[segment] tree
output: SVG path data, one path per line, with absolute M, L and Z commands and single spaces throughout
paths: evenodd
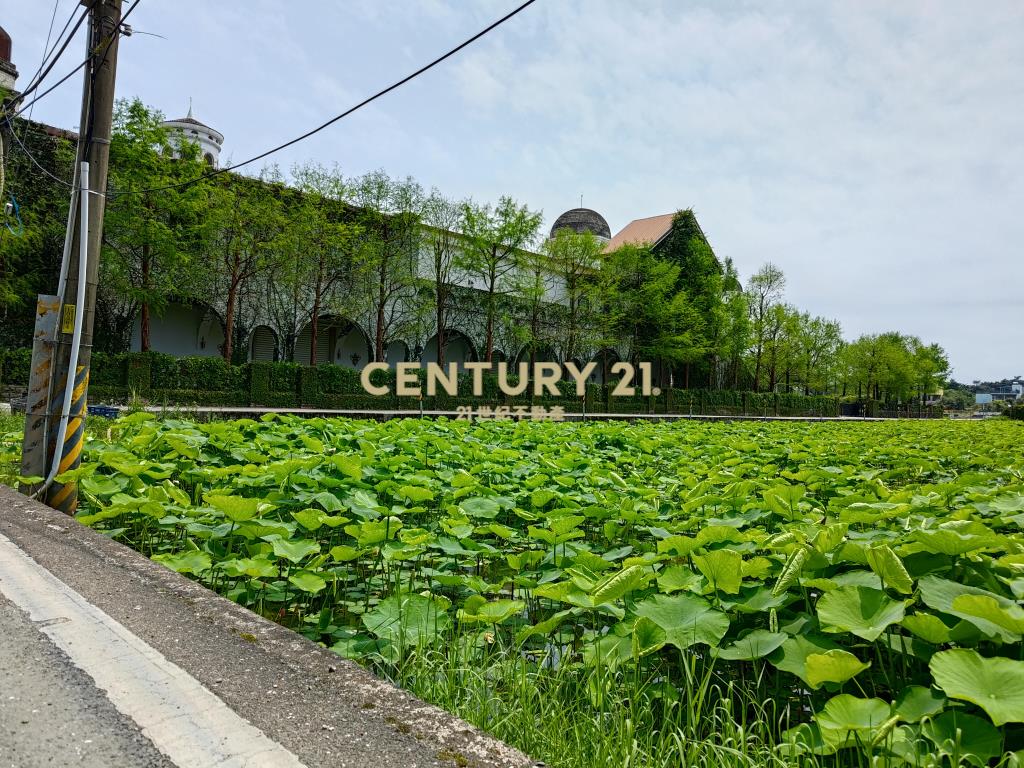
M 738 390 L 740 383 L 740 374 L 743 358 L 751 343 L 751 326 L 750 309 L 747 295 L 744 291 L 737 272 L 731 260 L 725 259 L 723 279 L 723 299 L 718 311 L 720 315 L 718 322 L 719 327 L 717 357 L 726 361 L 731 374 L 732 387 Z
M 766 342 L 777 332 L 778 313 L 773 309 L 781 299 L 785 285 L 785 278 L 781 270 L 769 261 L 749 279 L 747 291 L 751 322 L 755 368 L 753 382 L 755 391 L 760 391 L 762 365 Z
M 700 313 L 693 307 L 685 291 L 677 291 L 680 267 L 657 258 L 647 246 L 628 244 L 605 256 L 600 274 L 602 346 L 609 347 L 622 343 L 628 350 L 628 357 L 635 362 L 658 362 L 662 380 L 669 376 L 673 365 L 690 361 L 698 351 L 703 328 Z
M 307 164 L 293 169 L 292 173 L 301 201 L 290 211 L 283 233 L 283 238 L 292 252 L 291 262 L 298 268 L 290 273 L 297 287 L 306 293 L 305 305 L 312 308 L 305 313 L 310 323 L 310 358 L 307 364 L 314 366 L 318 363 L 317 354 L 320 316 L 323 308 L 329 305 L 335 290 L 351 265 L 354 245 L 361 230 L 360 226 L 339 220 L 345 214 L 343 201 L 346 191 L 345 181 L 337 169 L 329 170 L 317 164 Z
M 37 295 L 54 293 L 62 254 L 69 203 L 69 188 L 55 183 L 40 171 L 14 138 L 14 132 L 39 164 L 57 177 L 70 180 L 74 174 L 74 146 L 67 137 L 50 135 L 41 125 L 19 118 L 0 121 L 0 129 L 6 151 L 2 160 L 4 167 L 4 197 L 0 206 L 14 198 L 20 206 L 21 228 L 13 217 L 3 219 L 11 228 L 0 224 L 0 347 L 14 348 L 31 345 Z
M 598 278 L 604 245 L 591 232 L 578 233 L 569 228 L 561 228 L 543 245 L 543 252 L 555 285 L 554 300 L 560 304 L 562 351 L 564 360 L 576 360 L 593 342 L 594 320 L 592 316 L 597 293 Z
M 691 208 L 675 213 L 669 232 L 657 246 L 658 257 L 680 267 L 676 290 L 685 292 L 690 303 L 702 317 L 702 333 L 696 340 L 693 358 L 685 363 L 686 369 L 684 375 L 685 386 L 689 386 L 690 364 L 709 356 L 708 363 L 708 383 L 712 382 L 717 364 L 717 353 L 724 320 L 722 313 L 723 291 L 723 269 L 699 225 Z
M 276 259 L 280 257 L 279 241 L 285 222 L 280 177 L 274 169 L 265 169 L 259 178 L 237 177 L 219 177 L 211 198 L 211 204 L 208 279 L 197 271 L 196 276 L 217 299 L 223 309 L 225 340 L 222 352 L 225 361 L 232 362 L 237 342 L 243 337 L 256 311 L 255 299 L 260 280 L 273 273 Z
M 117 101 L 110 151 L 109 194 L 105 213 L 101 264 L 103 292 L 119 299 L 123 321 L 130 324 L 137 310 L 140 316 L 140 350 L 151 350 L 150 332 L 151 314 L 161 314 L 171 298 L 185 298 L 181 288 L 194 254 L 201 249 L 204 230 L 202 225 L 209 196 L 209 183 L 204 180 L 179 188 L 173 185 L 200 178 L 207 169 L 201 158 L 198 145 L 188 141 L 173 142 L 169 129 L 162 125 L 163 115 L 135 99 Z M 168 187 L 154 192 L 140 192 L 155 187 Z
M 357 316 L 367 315 L 373 328 L 373 354 L 376 361 L 384 360 L 388 344 L 412 326 L 418 318 L 421 303 L 417 301 L 416 289 L 419 278 L 420 220 L 423 202 L 423 189 L 413 179 L 393 180 L 382 171 L 375 171 L 358 178 L 349 187 L 349 201 L 357 207 L 356 223 L 360 225 L 361 231 L 355 245 L 350 298 L 341 305 Z
M 517 317 L 512 322 L 516 338 L 522 348 L 529 351 L 529 361 L 532 366 L 537 360 L 537 352 L 551 345 L 553 341 L 546 315 L 550 306 L 549 300 L 554 281 L 545 253 L 523 252 L 520 257 L 518 267 L 512 275 L 511 283 Z
M 465 203 L 465 230 L 468 246 L 459 265 L 469 276 L 481 280 L 484 293 L 486 321 L 484 352 L 486 362 L 491 363 L 493 356 L 495 323 L 498 310 L 498 297 L 511 289 L 509 278 L 519 265 L 522 252 L 531 246 L 538 233 L 542 219 L 540 212 L 532 212 L 524 205 L 520 205 L 511 198 L 504 195 L 496 206 Z
M 457 263 L 462 247 L 461 231 L 464 221 L 465 205 L 448 199 L 434 188 L 425 200 L 423 206 L 423 237 L 432 292 L 432 302 L 436 328 L 437 362 L 442 367 L 447 344 L 447 330 L 451 322 Z

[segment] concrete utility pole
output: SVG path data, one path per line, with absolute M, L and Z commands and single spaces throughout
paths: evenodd
M 39 296 L 24 443 L 22 473 L 27 476 L 46 476 L 47 481 L 33 490 L 44 493 L 47 504 L 70 515 L 77 509 L 77 486 L 73 481 L 65 485 L 53 481 L 53 476 L 80 466 L 92 346 L 97 284 L 107 181 L 122 0 L 80 0 L 91 12 L 86 53 L 91 60 L 85 70 L 79 148 L 75 171 L 77 184 L 87 188 L 73 198 L 68 229 L 69 243 L 61 269 L 61 296 L 55 297 Z M 68 377 L 73 377 L 73 389 L 66 391 Z

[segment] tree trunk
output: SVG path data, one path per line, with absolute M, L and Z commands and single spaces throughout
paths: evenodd
M 322 287 L 319 275 L 317 281 L 314 287 L 314 300 L 311 319 L 310 350 L 310 355 L 309 366 L 317 366 L 317 348 L 319 328 L 319 318 L 321 303 L 321 299 Z
M 445 344 L 445 303 L 441 291 L 436 292 L 436 340 L 437 352 L 436 356 L 438 365 L 443 368 L 444 364 Z
M 150 287 L 151 263 L 150 247 L 148 243 L 143 243 L 142 250 L 142 289 L 143 299 L 141 305 L 140 336 L 140 349 L 143 353 L 151 350 L 150 329 L 150 308 L 148 297 Z
M 487 314 L 485 340 L 485 362 L 491 363 L 493 358 L 493 336 L 494 326 L 496 278 L 491 277 L 489 287 Z
M 231 285 L 228 292 L 225 314 L 225 339 L 223 351 L 223 356 L 226 362 L 231 363 L 233 352 L 235 314 L 238 288 L 233 274 Z

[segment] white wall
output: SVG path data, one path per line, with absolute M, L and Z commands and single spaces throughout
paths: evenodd
M 224 334 L 219 318 L 208 309 L 180 304 L 170 304 L 160 316 L 152 312 L 150 318 L 150 341 L 152 350 L 178 356 L 219 356 L 224 342 Z M 141 351 L 141 314 L 133 322 L 131 342 L 131 351 Z

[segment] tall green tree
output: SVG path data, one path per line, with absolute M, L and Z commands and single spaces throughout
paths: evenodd
M 40 124 L 14 117 L 11 123 L 0 119 L 0 126 L 4 147 L 4 191 L 0 206 L 14 198 L 20 207 L 21 227 L 13 215 L 7 219 L 0 210 L 0 216 L 4 221 L 0 226 L 0 347 L 14 348 L 31 345 L 37 294 L 52 294 L 56 289 L 70 198 L 70 188 L 55 182 L 40 171 L 20 145 L 24 144 L 37 162 L 58 178 L 72 180 L 75 146 L 67 136 L 53 135 Z M 20 144 L 11 133 L 16 131 Z
M 785 278 L 781 269 L 769 262 L 750 278 L 747 289 L 748 304 L 750 312 L 754 362 L 753 385 L 755 391 L 760 391 L 765 350 L 777 334 L 780 317 L 776 307 L 781 302 L 785 285 Z
M 328 169 L 318 164 L 307 163 L 293 168 L 292 174 L 299 201 L 288 210 L 280 239 L 289 253 L 286 261 L 296 266 L 289 274 L 296 287 L 304 293 L 303 307 L 308 307 L 305 313 L 310 325 L 310 357 L 308 361 L 299 361 L 314 366 L 318 364 L 317 354 L 320 319 L 324 309 L 332 304 L 337 290 L 350 273 L 356 244 L 362 232 L 360 225 L 346 220 L 347 209 L 344 202 L 347 192 L 347 184 L 338 169 Z M 286 300 L 293 291 L 285 281 Z
M 470 277 L 481 284 L 477 287 L 484 292 L 485 327 L 484 355 L 486 362 L 492 362 L 494 347 L 495 325 L 499 310 L 499 299 L 512 291 L 511 277 L 520 264 L 522 253 L 530 248 L 539 233 L 542 216 L 506 196 L 501 198 L 496 206 L 467 203 L 465 209 L 465 229 L 468 245 L 459 265 Z
M 466 208 L 465 204 L 449 199 L 434 188 L 425 200 L 422 209 L 423 229 L 422 233 L 425 256 L 425 270 L 430 287 L 437 348 L 436 360 L 439 365 L 444 366 L 448 337 L 448 330 L 452 323 L 452 315 L 455 309 L 456 282 L 458 275 L 457 263 L 465 242 L 460 233 L 463 228 Z
M 599 276 L 604 244 L 590 232 L 578 233 L 569 228 L 561 228 L 545 242 L 542 250 L 554 282 L 553 289 L 557 315 L 560 319 L 560 331 L 562 351 L 564 360 L 576 360 L 594 344 L 595 312 L 598 293 Z
M 196 254 L 202 250 L 206 230 L 204 223 L 211 186 L 205 179 L 180 188 L 173 185 L 198 179 L 208 170 L 197 144 L 174 137 L 162 123 L 165 116 L 135 99 L 118 101 L 115 107 L 101 264 L 103 292 L 121 303 L 121 322 L 131 323 L 137 311 L 140 318 L 140 350 L 151 350 L 151 317 L 162 313 L 171 299 L 188 299 L 181 289 Z
M 277 169 L 265 169 L 259 178 L 236 176 L 218 176 L 211 195 L 210 216 L 207 223 L 210 233 L 204 270 L 193 270 L 193 277 L 214 301 L 222 309 L 225 337 L 222 353 L 225 360 L 231 362 L 259 309 L 261 281 L 271 275 L 282 252 L 278 244 L 286 223 L 283 201 L 283 184 Z
M 608 347 L 624 344 L 632 361 L 658 363 L 662 381 L 670 386 L 674 384 L 671 372 L 675 365 L 692 361 L 701 349 L 703 319 L 684 291 L 677 290 L 680 267 L 656 257 L 648 246 L 627 244 L 606 255 L 601 268 L 602 345 Z
M 421 186 L 412 179 L 394 180 L 381 171 L 374 171 L 354 180 L 349 186 L 349 200 L 358 210 L 356 221 L 361 229 L 354 252 L 351 289 L 343 306 L 353 315 L 370 317 L 374 360 L 385 360 L 387 346 L 418 324 L 423 302 L 418 301 L 417 290 L 420 279 L 420 221 L 424 195 Z

